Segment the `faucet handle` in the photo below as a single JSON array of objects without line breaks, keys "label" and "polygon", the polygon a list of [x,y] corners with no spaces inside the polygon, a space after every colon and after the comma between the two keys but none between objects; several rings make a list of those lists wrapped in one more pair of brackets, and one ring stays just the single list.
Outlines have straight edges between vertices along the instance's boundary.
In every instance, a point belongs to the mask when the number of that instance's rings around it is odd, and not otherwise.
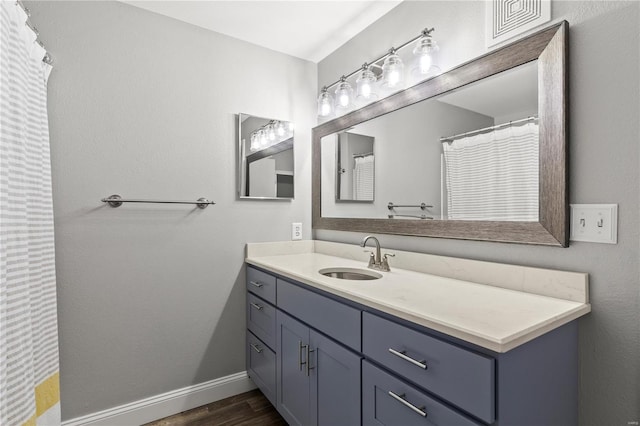
[{"label": "faucet handle", "polygon": [[370,267],[370,268],[374,266],[376,261],[374,252],[369,250],[363,250],[363,252],[368,253],[370,254],[369,259],[368,267]]},{"label": "faucet handle", "polygon": [[388,261],[388,257],[395,257],[395,254],[391,253],[386,253],[383,255],[382,266],[382,270],[385,271],[390,271],[390,269]]}]

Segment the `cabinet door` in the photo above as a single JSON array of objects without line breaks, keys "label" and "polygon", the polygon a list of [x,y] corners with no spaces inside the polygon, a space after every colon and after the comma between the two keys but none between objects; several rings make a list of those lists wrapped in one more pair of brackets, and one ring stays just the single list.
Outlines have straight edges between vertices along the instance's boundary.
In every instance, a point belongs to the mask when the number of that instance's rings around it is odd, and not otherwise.
[{"label": "cabinet door", "polygon": [[309,329],[301,323],[278,310],[276,315],[277,321],[277,406],[280,413],[285,419],[289,425],[301,425],[308,426],[311,422],[310,397],[310,373],[307,369],[307,352],[309,341]]},{"label": "cabinet door", "polygon": [[320,334],[312,329],[310,333],[310,343],[312,351],[310,355],[311,379],[311,424],[315,426],[352,426],[361,424],[361,384],[361,357]]}]

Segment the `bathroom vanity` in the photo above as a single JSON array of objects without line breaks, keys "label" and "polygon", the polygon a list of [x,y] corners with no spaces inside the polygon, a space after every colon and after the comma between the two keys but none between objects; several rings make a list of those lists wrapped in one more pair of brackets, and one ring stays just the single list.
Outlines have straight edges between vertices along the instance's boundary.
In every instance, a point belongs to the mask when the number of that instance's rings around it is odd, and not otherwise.
[{"label": "bathroom vanity", "polygon": [[366,271],[367,256],[359,246],[317,241],[247,244],[247,373],[290,425],[577,425],[577,318],[589,312],[587,275],[397,251],[389,272],[379,272],[380,279],[360,281],[323,276],[318,272],[330,267]]}]

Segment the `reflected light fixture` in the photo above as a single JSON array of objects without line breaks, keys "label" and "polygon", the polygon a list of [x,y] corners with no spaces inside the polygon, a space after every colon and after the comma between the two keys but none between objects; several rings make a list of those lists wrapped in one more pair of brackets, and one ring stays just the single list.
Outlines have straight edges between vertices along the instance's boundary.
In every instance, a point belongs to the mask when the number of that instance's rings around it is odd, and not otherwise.
[{"label": "reflected light fixture", "polygon": [[319,96],[317,101],[318,105],[318,115],[321,117],[326,117],[330,116],[333,112],[333,100],[331,96],[328,92],[328,87],[324,86]]},{"label": "reflected light fixture", "polygon": [[250,140],[250,147],[251,153],[277,144],[292,137],[293,135],[293,123],[284,121],[271,120],[251,133]]},{"label": "reflected light fixture", "polygon": [[370,101],[378,99],[378,94],[375,86],[377,79],[375,75],[371,70],[368,64],[364,63],[360,71],[356,80],[356,98],[361,100]]},{"label": "reflected light fixture", "polygon": [[[335,114],[340,115],[350,111],[354,104],[354,95],[352,86],[348,79],[355,78],[355,97],[360,105],[377,100],[379,96],[379,86],[385,87],[384,96],[388,96],[393,92],[404,88],[406,76],[403,61],[397,53],[406,47],[415,45],[412,53],[416,56],[417,65],[411,68],[411,74],[417,73],[421,77],[416,80],[413,75],[410,80],[413,84],[437,74],[440,69],[434,62],[433,53],[440,49],[431,35],[435,28],[422,30],[420,34],[396,48],[391,48],[387,53],[352,72],[343,76],[337,81],[323,87],[317,99],[318,113],[319,118],[329,118]],[[337,86],[335,92],[335,101],[327,89]],[[381,70],[381,76],[377,70]]]}]

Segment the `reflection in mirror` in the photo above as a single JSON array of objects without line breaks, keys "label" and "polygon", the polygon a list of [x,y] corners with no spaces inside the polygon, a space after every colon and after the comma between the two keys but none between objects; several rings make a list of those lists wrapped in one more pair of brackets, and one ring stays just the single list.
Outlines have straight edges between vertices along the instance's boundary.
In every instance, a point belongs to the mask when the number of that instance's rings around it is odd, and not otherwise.
[{"label": "reflection in mirror", "polygon": [[238,130],[239,139],[238,152],[239,156],[238,169],[238,185],[239,199],[292,199],[294,195],[294,172],[293,127],[292,123],[284,121],[252,116],[247,114],[238,114],[238,121],[239,125]]},{"label": "reflection in mirror", "polygon": [[374,137],[346,131],[338,133],[336,144],[336,201],[359,201],[370,202],[374,201],[375,158],[374,153]]},{"label": "reflection in mirror", "polygon": [[[533,61],[449,92],[355,125],[344,131],[324,136],[321,144],[322,188],[336,188],[335,197],[327,191],[321,193],[322,216],[340,218],[392,218],[396,220],[431,220],[538,221],[539,157],[537,116],[538,112],[538,88],[537,61]],[[346,204],[335,201],[353,200],[353,182],[346,174],[353,167],[344,167],[353,153],[349,146],[350,141],[362,135],[376,141],[376,185],[368,204]]]}]

